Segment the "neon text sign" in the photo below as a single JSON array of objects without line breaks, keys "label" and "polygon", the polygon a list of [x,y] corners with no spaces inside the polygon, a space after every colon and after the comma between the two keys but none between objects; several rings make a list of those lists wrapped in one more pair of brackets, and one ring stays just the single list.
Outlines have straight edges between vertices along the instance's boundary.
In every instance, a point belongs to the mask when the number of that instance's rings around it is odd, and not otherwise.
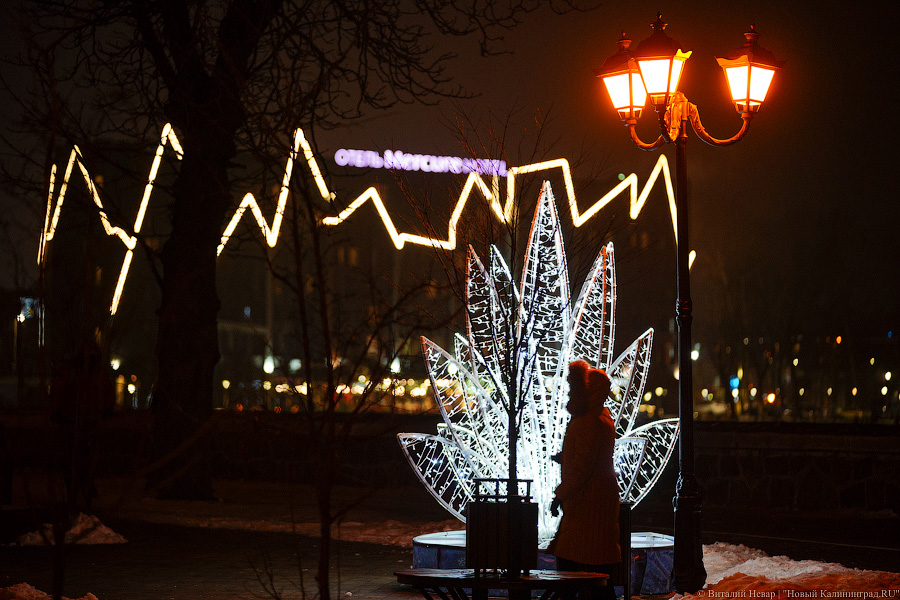
[{"label": "neon text sign", "polygon": [[401,151],[387,150],[381,155],[374,151],[347,149],[340,149],[335,152],[334,159],[339,166],[348,166],[364,168],[382,168],[409,171],[420,171],[424,172],[462,174],[474,173],[482,175],[501,176],[505,177],[508,173],[506,162],[502,160],[452,157],[421,154],[405,153]]}]

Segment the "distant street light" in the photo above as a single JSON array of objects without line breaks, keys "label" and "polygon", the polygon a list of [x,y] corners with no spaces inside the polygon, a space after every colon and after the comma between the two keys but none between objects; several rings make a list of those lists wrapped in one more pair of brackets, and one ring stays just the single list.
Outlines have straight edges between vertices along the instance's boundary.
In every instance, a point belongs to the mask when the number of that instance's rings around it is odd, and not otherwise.
[{"label": "distant street light", "polygon": [[[706,579],[700,535],[700,492],[694,471],[691,342],[692,303],[690,295],[687,178],[685,152],[689,122],[696,136],[712,146],[726,146],[737,142],[746,134],[751,119],[764,101],[775,72],[782,64],[757,44],[758,34],[753,27],[745,35],[747,44],[716,60],[725,73],[735,106],[743,121],[741,129],[732,138],[718,139],[708,134],[701,124],[697,107],[688,101],[678,86],[683,67],[691,52],[686,52],[664,32],[666,25],[658,13],[651,37],[641,42],[632,54],[629,41],[624,34],[618,42],[619,51],[593,72],[604,81],[615,109],[626,126],[634,143],[642,150],[652,151],[667,143],[676,144],[676,184],[677,300],[680,440],[679,445],[679,476],[674,504],[675,553],[674,564],[674,579],[676,590],[682,593],[692,593],[702,588]],[[648,97],[657,114],[660,134],[654,142],[646,143],[640,140],[635,127]]]}]

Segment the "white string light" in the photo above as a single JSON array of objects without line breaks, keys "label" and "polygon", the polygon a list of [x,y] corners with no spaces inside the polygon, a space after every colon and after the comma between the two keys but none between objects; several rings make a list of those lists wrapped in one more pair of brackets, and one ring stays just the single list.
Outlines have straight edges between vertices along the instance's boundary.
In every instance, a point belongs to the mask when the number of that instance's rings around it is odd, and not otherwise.
[{"label": "white string light", "polygon": [[166,124],[161,132],[161,136],[149,174],[133,229],[135,235],[131,235],[119,227],[111,225],[104,209],[95,184],[84,163],[79,146],[75,146],[70,154],[65,173],[59,189],[58,198],[54,209],[53,200],[56,181],[56,165],[51,165],[47,209],[39,247],[38,264],[42,265],[45,259],[47,244],[53,239],[59,220],[73,166],[77,163],[90,195],[96,206],[105,231],[108,235],[118,237],[126,247],[126,252],[119,275],[110,307],[110,314],[114,316],[118,307],[133,257],[133,251],[136,246],[136,235],[140,232],[152,192],[153,185],[160,165],[162,155],[166,145],[170,144],[179,160],[183,157],[182,148],[170,124]]},{"label": "white string light", "polygon": [[[372,202],[395,248],[403,249],[406,243],[451,250],[457,248],[457,227],[464,208],[475,189],[487,201],[496,218],[503,223],[509,222],[515,200],[516,178],[520,175],[556,169],[561,169],[573,223],[577,227],[581,226],[627,189],[630,196],[630,214],[632,219],[637,219],[654,184],[662,175],[674,227],[676,211],[670,173],[665,155],[661,155],[640,192],[637,175],[632,173],[582,213],[579,208],[574,190],[570,166],[565,158],[511,168],[506,172],[507,192],[505,202],[501,204],[498,177],[492,177],[493,185],[489,186],[476,171],[468,174],[448,223],[446,239],[399,232],[382,198],[374,187],[369,187],[336,216],[323,218],[322,224],[333,227],[342,223],[367,202]],[[38,263],[43,264],[48,243],[54,238],[73,168],[77,164],[89,193],[95,204],[106,234],[118,237],[126,249],[110,308],[110,314],[114,315],[118,308],[133,257],[133,252],[146,214],[165,147],[170,146],[179,160],[183,158],[183,149],[171,125],[167,123],[163,128],[133,226],[133,234],[111,224],[105,211],[94,181],[88,171],[78,145],[73,148],[57,193],[57,166],[51,166],[46,215],[39,246]],[[294,163],[301,150],[321,197],[332,203],[337,195],[328,188],[311,147],[301,129],[294,131],[293,144],[288,156],[275,212],[270,226],[252,192],[245,195],[223,232],[216,254],[221,254],[248,208],[253,216],[268,246],[273,248],[277,244],[289,192]]]}]

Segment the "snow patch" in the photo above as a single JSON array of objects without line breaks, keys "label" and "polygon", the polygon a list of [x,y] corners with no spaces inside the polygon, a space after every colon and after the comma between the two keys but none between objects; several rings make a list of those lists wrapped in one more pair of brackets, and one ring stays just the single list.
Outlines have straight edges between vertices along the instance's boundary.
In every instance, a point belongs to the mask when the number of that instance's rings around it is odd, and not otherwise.
[{"label": "snow patch", "polygon": [[[101,523],[96,516],[79,513],[74,524],[65,534],[65,544],[112,544],[127,543],[126,539]],[[41,545],[51,545],[55,543],[51,524],[43,524],[39,530],[21,535],[17,540],[17,544],[22,546]],[[5,600],[1,595],[0,600]]]},{"label": "snow patch", "polygon": [[704,565],[707,570],[706,587],[695,594],[675,595],[672,600],[700,598],[720,598],[724,600],[755,598],[828,598],[835,597],[872,598],[900,598],[900,573],[851,569],[839,564],[806,560],[796,561],[784,556],[769,557],[765,552],[742,545],[733,545],[719,542],[704,547]]},{"label": "snow patch", "polygon": [[[25,583],[21,583],[16,585],[5,588],[0,588],[0,600],[51,600],[51,596]],[[64,596],[62,600],[99,600],[92,593],[88,593],[84,596],[77,599],[70,599]]]}]

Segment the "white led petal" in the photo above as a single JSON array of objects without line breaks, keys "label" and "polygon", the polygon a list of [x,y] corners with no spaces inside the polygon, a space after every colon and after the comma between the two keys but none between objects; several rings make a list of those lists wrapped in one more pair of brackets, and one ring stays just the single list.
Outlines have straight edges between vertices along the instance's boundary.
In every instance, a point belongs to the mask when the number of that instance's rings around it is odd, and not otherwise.
[{"label": "white led petal", "polygon": [[592,266],[587,279],[576,302],[573,317],[574,321],[570,328],[572,339],[572,360],[585,360],[593,367],[607,369],[612,360],[612,343],[614,339],[616,287],[613,244],[609,243],[603,248]]},{"label": "white led petal", "polygon": [[636,505],[641,501],[655,484],[672,454],[677,440],[680,428],[678,419],[672,418],[652,422],[628,432],[630,437],[641,438],[647,440],[643,458],[635,477],[635,483],[629,495],[620,499],[629,501]]},{"label": "white led petal", "polygon": [[465,523],[465,507],[473,496],[471,485],[472,478],[463,466],[465,462],[463,454],[453,441],[436,435],[401,433],[397,437],[405,455],[416,474],[436,500],[455,517]]},{"label": "white led petal", "polygon": [[563,361],[568,362],[567,357],[562,352],[566,339],[564,324],[568,324],[570,317],[570,294],[566,261],[560,224],[552,191],[548,182],[544,181],[529,239],[521,282],[519,324],[521,340],[520,350],[527,350],[529,371],[523,374],[525,384],[534,385],[534,377],[538,377],[538,383],[546,377],[558,376]]},{"label": "white led petal", "polygon": [[635,437],[617,438],[614,448],[614,466],[616,473],[619,490],[620,498],[628,498],[632,493],[644,456],[647,440],[642,438]]},{"label": "white led petal", "polygon": [[609,368],[608,373],[613,384],[610,399],[607,404],[609,408],[616,426],[617,436],[629,436],[637,415],[639,406],[643,398],[643,392],[650,364],[653,331],[652,327],[636,340],[632,344]]}]

